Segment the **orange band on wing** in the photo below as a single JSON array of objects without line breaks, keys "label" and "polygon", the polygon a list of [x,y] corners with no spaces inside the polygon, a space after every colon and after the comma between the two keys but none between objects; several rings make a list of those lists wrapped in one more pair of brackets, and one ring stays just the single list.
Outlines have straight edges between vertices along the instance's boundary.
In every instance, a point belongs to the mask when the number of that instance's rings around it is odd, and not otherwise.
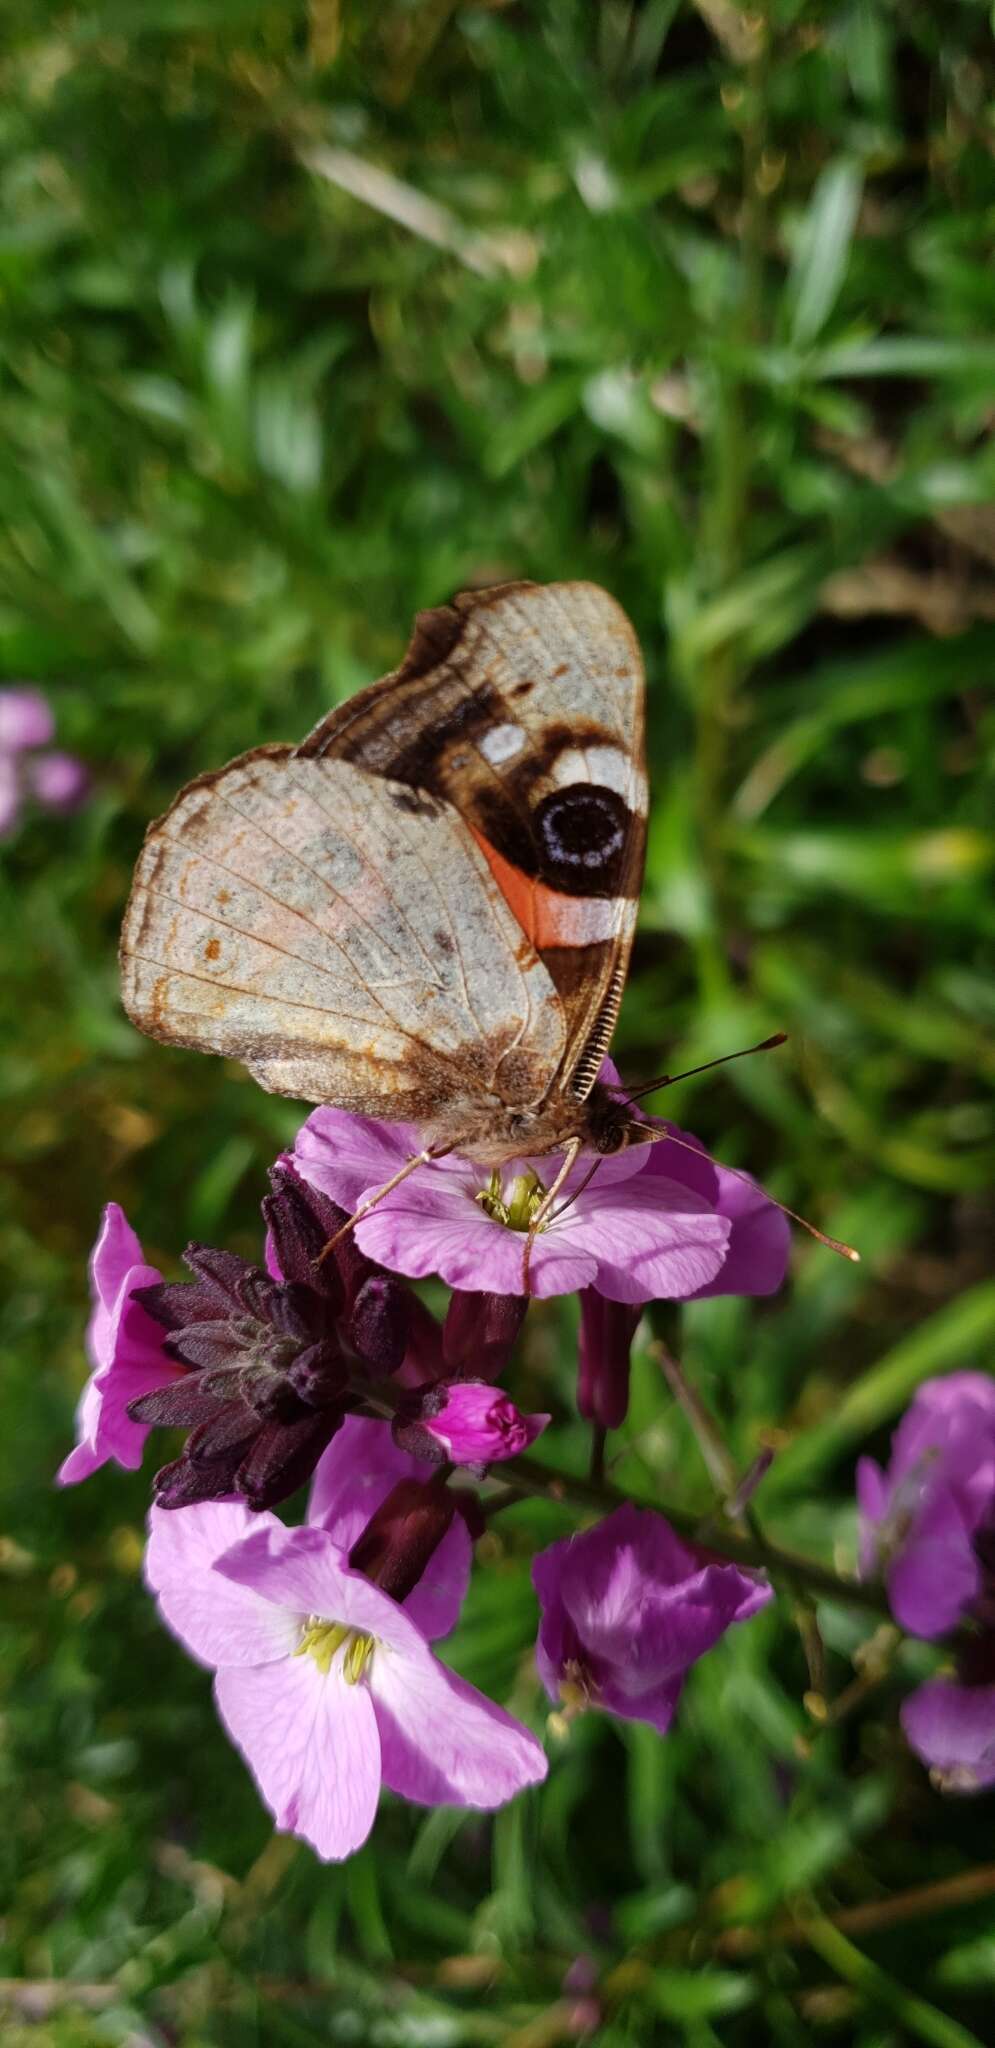
[{"label": "orange band on wing", "polygon": [[484,855],[505,901],[536,951],[596,944],[614,936],[619,928],[618,905],[612,899],[570,896],[555,891],[531,877],[505,859],[475,827],[467,821],[470,831]]}]

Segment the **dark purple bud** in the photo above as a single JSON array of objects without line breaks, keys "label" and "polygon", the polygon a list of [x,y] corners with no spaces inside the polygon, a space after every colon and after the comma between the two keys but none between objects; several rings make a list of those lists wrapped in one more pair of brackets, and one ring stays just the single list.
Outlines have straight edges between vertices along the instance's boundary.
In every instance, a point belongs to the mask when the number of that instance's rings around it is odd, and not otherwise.
[{"label": "dark purple bud", "polygon": [[298,1178],[291,1168],[280,1163],[270,1170],[271,1193],[263,1200],[262,1209],[271,1237],[276,1263],[285,1282],[299,1284],[326,1295],[340,1308],[344,1298],[341,1276],[334,1255],[320,1259],[325,1246],[347,1220],[346,1214]]},{"label": "dark purple bud", "polygon": [[398,1482],[368,1523],[349,1553],[349,1565],[367,1576],[397,1602],[405,1599],[420,1579],[428,1563],[448,1529],[459,1504],[440,1473],[424,1483],[413,1479]]},{"label": "dark purple bud", "polygon": [[191,1322],[184,1327],[175,1329],[164,1341],[163,1347],[168,1356],[198,1371],[227,1370],[238,1364],[245,1346],[245,1320],[237,1323],[219,1319],[207,1322]]},{"label": "dark purple bud", "polygon": [[409,1290],[407,1304],[407,1341],[404,1359],[398,1375],[400,1385],[412,1388],[420,1388],[425,1384],[445,1377],[446,1369],[442,1341],[442,1327],[431,1312],[414,1292]]},{"label": "dark purple bud", "polygon": [[199,1375],[191,1373],[188,1377],[139,1397],[127,1406],[130,1419],[152,1426],[171,1427],[194,1427],[215,1417],[220,1411],[221,1403],[207,1393]]},{"label": "dark purple bud", "polygon": [[363,1282],[355,1296],[346,1326],[347,1341],[360,1359],[377,1373],[388,1375],[396,1371],[403,1362],[407,1343],[409,1290],[390,1275],[373,1273]]},{"label": "dark purple bud", "polygon": [[592,1287],[580,1291],[581,1314],[577,1403],[581,1416],[604,1429],[618,1428],[624,1420],[628,1409],[631,1343],[643,1308],[609,1300]]},{"label": "dark purple bud", "polygon": [[311,1476],[318,1461],[343,1419],[340,1411],[308,1412],[298,1420],[287,1424],[275,1422],[264,1425],[236,1474],[237,1489],[255,1510],[274,1507],[289,1496]]},{"label": "dark purple bud", "polygon": [[287,1382],[299,1399],[314,1409],[326,1408],[341,1402],[345,1395],[348,1383],[347,1367],[333,1340],[310,1345],[296,1357],[287,1370]]},{"label": "dark purple bud", "polygon": [[170,1510],[230,1495],[235,1491],[236,1460],[232,1459],[230,1469],[223,1469],[215,1465],[198,1468],[189,1463],[185,1455],[157,1471],[153,1481],[153,1497],[158,1506]]},{"label": "dark purple bud", "polygon": [[[239,1314],[244,1308],[244,1291],[246,1282],[255,1276],[257,1269],[233,1253],[197,1244],[189,1244],[183,1255],[186,1264],[214,1304],[213,1313],[217,1315]],[[193,1319],[185,1314],[184,1321]]]},{"label": "dark purple bud", "polygon": [[528,1296],[500,1295],[482,1292],[453,1292],[442,1333],[446,1372],[451,1378],[471,1374],[475,1380],[495,1381],[505,1368],[519,1334],[528,1306]]},{"label": "dark purple bud", "polygon": [[184,1457],[199,1469],[220,1462],[228,1466],[233,1455],[237,1466],[258,1435],[260,1428],[259,1418],[247,1403],[228,1402],[215,1418],[200,1425],[193,1430],[184,1448]]}]

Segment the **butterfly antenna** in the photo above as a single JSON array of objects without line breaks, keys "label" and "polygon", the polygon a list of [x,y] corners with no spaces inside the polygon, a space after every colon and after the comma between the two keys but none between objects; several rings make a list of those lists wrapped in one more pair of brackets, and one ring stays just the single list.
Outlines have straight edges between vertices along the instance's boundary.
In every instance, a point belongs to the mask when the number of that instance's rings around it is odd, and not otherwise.
[{"label": "butterfly antenna", "polygon": [[[828,1235],[803,1216],[764,1191],[765,1198],[818,1242],[852,1263],[861,1263],[860,1253],[849,1245]],[[643,1142],[651,1143],[670,1142],[693,1153],[699,1158],[708,1157],[700,1146],[677,1136],[671,1131],[659,1131],[647,1135]],[[749,1174],[723,1165],[721,1170],[755,1188],[756,1183]]]},{"label": "butterfly antenna", "polygon": [[626,1101],[632,1103],[657,1090],[693,1077],[734,1060],[778,1047],[787,1041],[787,1033],[778,1032],[756,1045],[716,1058],[676,1075],[664,1075],[627,1092]]}]

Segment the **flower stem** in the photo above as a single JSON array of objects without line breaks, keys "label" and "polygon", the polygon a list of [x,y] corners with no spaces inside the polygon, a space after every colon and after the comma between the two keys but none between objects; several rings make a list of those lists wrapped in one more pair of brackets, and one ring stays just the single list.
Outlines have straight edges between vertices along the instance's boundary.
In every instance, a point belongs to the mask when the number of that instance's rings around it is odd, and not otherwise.
[{"label": "flower stem", "polygon": [[[878,1584],[852,1580],[811,1558],[789,1551],[753,1534],[745,1536],[718,1522],[690,1514],[619,1488],[604,1478],[586,1478],[563,1473],[531,1456],[507,1460],[502,1467],[502,1481],[520,1496],[541,1499],[576,1508],[606,1513],[627,1504],[663,1513],[678,1535],[744,1567],[766,1570],[774,1581],[781,1580],[793,1591],[855,1605],[891,1620],[884,1589]],[[510,1504],[510,1496],[502,1495],[501,1505]]]}]

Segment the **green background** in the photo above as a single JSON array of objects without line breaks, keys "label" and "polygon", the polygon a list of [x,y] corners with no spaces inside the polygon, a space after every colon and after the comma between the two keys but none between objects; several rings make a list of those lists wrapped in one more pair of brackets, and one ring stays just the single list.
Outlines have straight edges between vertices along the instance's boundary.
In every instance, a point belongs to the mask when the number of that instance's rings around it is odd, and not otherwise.
[{"label": "green background", "polygon": [[[990,9],[971,0],[857,0],[740,11],[729,0],[500,4],[237,0],[8,1],[0,78],[0,675],[50,688],[62,741],[90,763],[94,800],[74,819],[32,816],[2,854],[2,1127],[5,1147],[2,1580],[6,1701],[0,2005],[8,2044],[554,2045],[591,2023],[605,2045],[990,2041],[995,1950],[992,1800],[943,1800],[900,1740],[898,1703],[937,1658],[908,1644],[830,1726],[807,1712],[806,1619],[783,1600],[697,1667],[671,1738],[589,1715],[552,1743],[549,1784],[491,1820],[386,1803],[368,1849],[341,1870],[271,1832],[248,1777],[213,1720],[208,1681],[161,1629],[139,1580],[146,1479],[114,1472],[63,1495],[51,1489],[82,1379],[87,1254],[104,1200],[122,1201],[152,1259],[173,1274],[188,1235],[256,1255],[265,1167],[298,1119],[231,1068],[140,1041],[117,1006],[115,936],[142,828],[188,777],[263,739],[297,739],[325,708],[399,659],[414,611],[476,581],[593,577],[627,606],[648,659],[653,819],[640,933],[616,1051],[630,1076],[707,1057],[785,1028],[788,1047],[681,1090],[667,1109],[864,1255],[855,1269],[800,1238],[778,1300],[699,1304],[665,1326],[743,1466],[766,1441],[778,1452],[756,1507],[769,1532],[825,1560],[853,1563],[855,1454],[886,1449],[891,1424],[922,1377],[991,1360],[992,770],[995,637],[993,149]],[[451,1656],[539,1728],[528,1557],[564,1520],[520,1507],[494,1525]],[[694,1511],[711,1499],[696,1447],[644,1353],[615,1476]],[[533,1309],[513,1383],[528,1404],[557,1410],[548,1455],[582,1469],[568,1306]],[[829,1698],[843,1694],[873,1620],[833,1605],[819,1610]],[[577,1953],[601,1986],[597,2011],[562,1983]]]}]

